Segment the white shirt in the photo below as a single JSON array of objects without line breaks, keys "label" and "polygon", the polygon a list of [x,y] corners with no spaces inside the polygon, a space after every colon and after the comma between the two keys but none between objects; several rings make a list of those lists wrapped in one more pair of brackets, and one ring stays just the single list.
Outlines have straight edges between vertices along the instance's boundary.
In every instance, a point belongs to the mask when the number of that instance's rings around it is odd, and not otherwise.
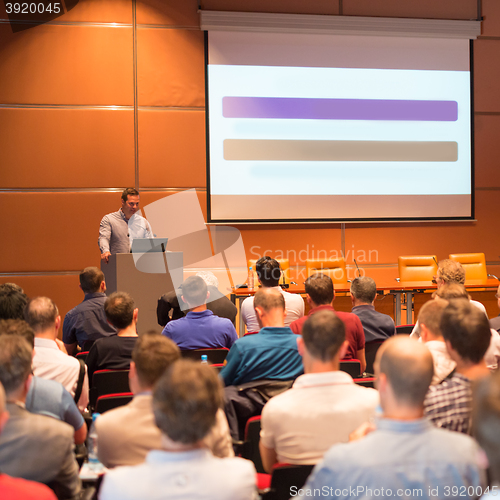
[{"label": "white shirt", "polygon": [[106,473],[99,495],[99,500],[190,500],[194,499],[211,500],[252,500],[256,498],[255,469],[251,461],[240,458],[216,458],[206,449],[197,449],[192,451],[178,452],[171,452],[156,450],[150,452],[142,465],[118,467]]},{"label": "white shirt", "polygon": [[431,341],[425,343],[426,346],[432,354],[434,365],[434,375],[431,384],[438,384],[441,382],[455,369],[456,363],[451,359],[447,350],[445,342],[437,340]]},{"label": "white shirt", "polygon": [[304,374],[297,378],[291,389],[269,400],[263,409],[261,423],[261,442],[265,447],[276,451],[278,462],[294,464],[316,464],[322,459],[325,452],[334,444],[341,442],[348,442],[349,434],[373,417],[379,401],[378,391],[356,385],[348,374],[340,371]]},{"label": "white shirt", "polygon": [[[284,297],[286,309],[285,326],[290,326],[291,323],[304,315],[304,301],[300,294],[294,294],[284,291],[280,286],[272,287],[273,288],[280,291]],[[242,304],[240,313],[242,316],[248,332],[256,332],[260,330],[260,327],[258,323],[254,308],[254,297],[252,296],[244,300]]]},{"label": "white shirt", "polygon": [[[59,350],[57,343],[53,340],[35,337],[33,364],[33,372],[35,376],[60,382],[71,395],[74,396],[78,381],[80,369],[80,364],[77,359],[66,354]],[[85,366],[85,376],[80,399],[78,402],[78,406],[81,411],[88,406],[88,382],[87,369]]]}]

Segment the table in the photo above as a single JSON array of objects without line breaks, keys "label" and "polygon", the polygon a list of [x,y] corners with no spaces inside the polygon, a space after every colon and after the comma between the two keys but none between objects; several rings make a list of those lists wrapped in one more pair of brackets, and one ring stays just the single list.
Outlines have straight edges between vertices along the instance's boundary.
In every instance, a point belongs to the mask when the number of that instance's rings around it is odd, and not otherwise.
[{"label": "table", "polygon": [[[438,286],[428,281],[420,282],[406,282],[393,280],[395,281],[377,282],[377,292],[381,294],[392,294],[395,296],[394,319],[396,325],[402,325],[402,311],[403,297],[407,303],[406,311],[406,324],[413,324],[413,296],[417,293],[424,293],[436,290]],[[231,291],[231,300],[237,306],[239,315],[239,332],[240,337],[244,331],[245,327],[241,313],[241,302],[246,298],[255,294],[258,289],[238,288]],[[496,291],[500,282],[496,279],[489,279],[485,281],[481,280],[466,280],[465,287],[470,291],[478,290]],[[287,291],[291,293],[295,293],[305,295],[305,288],[298,285],[290,285]],[[345,293],[350,291],[349,287],[340,285],[335,285],[335,293]]]}]

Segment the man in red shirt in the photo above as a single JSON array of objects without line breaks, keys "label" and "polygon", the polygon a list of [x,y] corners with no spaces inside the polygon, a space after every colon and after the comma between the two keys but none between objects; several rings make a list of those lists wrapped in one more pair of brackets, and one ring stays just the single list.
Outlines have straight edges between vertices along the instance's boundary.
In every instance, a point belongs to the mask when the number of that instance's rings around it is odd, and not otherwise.
[{"label": "man in red shirt", "polygon": [[316,273],[307,278],[305,282],[306,299],[310,307],[309,315],[298,319],[291,323],[290,327],[294,333],[301,334],[303,325],[307,318],[316,312],[322,310],[329,310],[334,312],[343,322],[345,326],[346,338],[349,344],[345,359],[358,359],[361,364],[361,372],[363,373],[366,367],[365,350],[365,340],[364,331],[360,320],[355,314],[345,312],[337,311],[331,306],[334,299],[334,286],[330,277],[322,273]]}]

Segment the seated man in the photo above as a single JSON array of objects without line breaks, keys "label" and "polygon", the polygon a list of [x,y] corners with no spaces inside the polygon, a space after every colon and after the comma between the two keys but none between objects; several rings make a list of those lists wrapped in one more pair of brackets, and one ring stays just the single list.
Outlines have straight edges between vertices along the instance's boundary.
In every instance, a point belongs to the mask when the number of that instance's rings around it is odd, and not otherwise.
[{"label": "seated man", "polygon": [[[74,436],[75,444],[84,444],[87,434],[87,426],[72,396],[60,383],[56,381],[33,376],[25,402],[26,409],[32,413],[37,413],[54,417],[71,425],[74,429]],[[15,335],[23,337],[27,340],[33,351],[34,345],[34,332],[24,320],[0,320],[0,335]]]},{"label": "seated man", "polygon": [[135,307],[134,302],[130,295],[124,292],[115,292],[109,296],[106,300],[104,308],[107,319],[113,327],[117,329],[117,334],[112,336],[99,339],[92,346],[86,359],[86,363],[88,367],[89,379],[92,385],[92,378],[95,371],[105,369],[119,370],[120,369],[129,369],[132,352],[138,337],[136,326],[138,317],[138,309]]},{"label": "seated man", "polygon": [[73,453],[73,429],[68,425],[48,416],[32,414],[23,407],[31,380],[32,349],[27,340],[19,335],[0,335],[0,381],[5,389],[7,400],[7,410],[10,416],[0,436],[0,470],[9,475],[46,484],[53,488],[59,500],[79,498],[81,487],[78,475],[78,466]]},{"label": "seated man", "polygon": [[290,380],[294,379],[303,373],[301,358],[297,348],[297,338],[289,327],[284,326],[285,310],[285,300],[282,294],[277,289],[265,287],[255,293],[253,303],[260,330],[258,334],[245,336],[237,340],[231,348],[226,359],[226,364],[220,373],[226,386],[237,385],[252,381],[265,379],[282,380]]},{"label": "seated man", "polygon": [[266,471],[270,473],[275,462],[295,464],[316,464],[322,459],[325,452],[334,444],[340,442],[348,442],[350,433],[374,416],[379,400],[378,394],[376,390],[356,385],[347,373],[339,371],[339,361],[344,356],[347,346],[344,323],[332,311],[319,311],[307,319],[302,330],[302,338],[298,336],[298,346],[304,366],[304,374],[297,378],[292,388],[274,397],[267,402],[262,411],[260,449],[263,464]]},{"label": "seated man", "polygon": [[24,309],[28,301],[28,297],[24,293],[21,287],[13,283],[7,283],[0,285],[0,319],[19,319],[24,320]]},{"label": "seated man", "polygon": [[456,368],[452,375],[441,383],[430,387],[424,403],[426,416],[438,427],[469,434],[471,427],[472,395],[472,382],[489,374],[484,357],[489,345],[491,336],[488,319],[480,310],[465,299],[452,299],[443,311],[440,326],[445,343],[451,358],[456,364]]},{"label": "seated man", "polygon": [[[499,315],[491,319],[490,320],[490,327],[496,331],[500,331],[500,315]],[[500,309],[500,285],[497,290],[497,292],[495,296],[497,300],[497,304]]]},{"label": "seated man", "polygon": [[333,283],[330,277],[322,273],[315,273],[307,278],[305,282],[306,299],[310,306],[310,310],[307,317],[303,317],[293,322],[290,327],[294,333],[299,334],[301,333],[303,325],[308,318],[317,312],[323,310],[328,310],[336,313],[338,317],[342,320],[345,326],[345,334],[349,345],[344,359],[358,359],[361,364],[361,374],[366,369],[365,346],[365,338],[362,324],[359,318],[354,314],[345,312],[337,311],[332,307],[332,303],[335,297]]},{"label": "seated man", "polygon": [[87,267],[79,274],[80,286],[85,295],[83,301],[66,314],[63,325],[63,341],[69,355],[76,353],[77,345],[82,350],[89,350],[92,344],[96,339],[116,334],[116,329],[108,323],[104,310],[106,285],[103,272],[96,267]]},{"label": "seated man", "polygon": [[[304,302],[302,298],[299,294],[294,294],[284,291],[279,285],[281,274],[281,270],[278,261],[267,256],[265,256],[257,260],[255,268],[259,283],[263,289],[269,288],[273,288],[280,292],[284,298],[286,306],[286,315],[284,321],[284,326],[289,326],[294,321],[304,316]],[[256,332],[260,329],[253,302],[255,297],[248,297],[242,302],[240,315],[241,314],[248,332]]]},{"label": "seated man", "polygon": [[206,302],[210,295],[204,280],[198,276],[191,276],[182,283],[182,300],[189,306],[189,311],[185,317],[169,322],[161,333],[174,341],[181,350],[187,350],[205,348],[218,348],[225,347],[230,348],[238,337],[234,326],[229,319],[216,316],[207,307]]},{"label": "seated man", "polygon": [[316,466],[307,481],[303,491],[303,497],[313,496],[313,492],[323,489],[339,491],[334,498],[352,498],[350,491],[354,490],[357,499],[372,499],[378,490],[379,496],[424,499],[447,498],[446,491],[452,496],[452,489],[463,490],[483,486],[485,478],[478,459],[479,448],[473,439],[468,436],[437,429],[424,417],[423,402],[433,374],[433,363],[431,354],[425,346],[407,337],[397,335],[387,340],[378,350],[375,365],[375,369],[383,416],[375,422],[375,430],[359,441],[335,445],[326,453],[323,461]]},{"label": "seated man", "polygon": [[79,361],[65,352],[63,343],[57,338],[61,320],[56,305],[48,297],[37,297],[29,302],[25,310],[25,319],[35,334],[33,365],[33,372],[35,376],[60,382],[73,397],[80,391],[80,397],[76,397],[78,408],[82,411],[88,406],[88,380],[85,368]]},{"label": "seated man", "polygon": [[426,302],[419,311],[418,318],[420,325],[420,332],[422,341],[430,351],[433,358],[434,366],[434,374],[431,385],[439,384],[449,376],[455,368],[456,364],[451,358],[442,335],[440,324],[443,312],[448,305],[448,301],[439,299]]},{"label": "seated man", "polygon": [[350,289],[352,304],[352,313],[359,317],[362,324],[365,336],[365,342],[383,341],[392,336],[396,333],[395,325],[393,319],[388,315],[376,311],[374,305],[376,294],[376,283],[371,277],[357,277],[352,281]]},{"label": "seated man", "polygon": [[[5,474],[0,474],[0,498],[7,500],[29,499],[46,500],[56,500],[56,497],[52,490],[45,485],[31,481],[17,478],[13,478]],[[2,385],[0,382],[0,435],[9,417],[9,413],[6,409],[5,393]]]},{"label": "seated man", "polygon": [[165,492],[161,497],[170,499],[209,498],[224,500],[249,500],[255,498],[255,470],[252,462],[239,458],[219,458],[212,455],[203,441],[215,424],[217,413],[222,403],[222,389],[216,371],[209,367],[189,360],[181,360],[174,363],[159,380],[153,392],[153,407],[156,423],[162,433],[162,450],[153,450],[147,455],[146,462],[140,465],[117,468],[106,474],[100,492],[100,500],[141,500],[149,498],[159,498],[159,489]]},{"label": "seated man", "polygon": [[[207,308],[216,316],[229,319],[235,325],[236,316],[238,311],[235,305],[223,294],[218,289],[219,284],[216,276],[211,271],[200,271],[195,275],[202,278],[205,282],[210,296],[207,302]],[[158,300],[157,309],[157,316],[158,324],[164,328],[169,321],[175,320],[184,317],[184,313],[179,306],[178,295],[182,295],[182,290],[169,292],[161,296]]]},{"label": "seated man", "polygon": [[[122,407],[111,410],[100,416],[96,421],[96,428],[98,436],[98,453],[100,461],[108,468],[123,465],[134,465],[144,462],[148,452],[154,449],[161,449],[162,434],[154,422],[152,390],[154,386],[166,370],[180,358],[180,352],[177,346],[170,340],[158,334],[145,333],[139,337],[132,353],[132,361],[130,367],[129,381],[131,390],[134,394],[134,399],[128,404]],[[217,413],[216,423],[203,440],[207,448],[211,450],[216,457],[234,456],[227,421],[223,411],[219,409]]]}]

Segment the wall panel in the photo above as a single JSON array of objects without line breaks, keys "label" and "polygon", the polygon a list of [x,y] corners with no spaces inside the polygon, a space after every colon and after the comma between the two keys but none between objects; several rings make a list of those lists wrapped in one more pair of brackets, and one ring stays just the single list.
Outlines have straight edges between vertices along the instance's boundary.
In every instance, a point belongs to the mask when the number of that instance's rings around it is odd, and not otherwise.
[{"label": "wall panel", "polygon": [[176,0],[137,0],[137,24],[164,25],[162,26],[199,27],[198,4],[197,0],[184,0],[180,2]]},{"label": "wall panel", "polygon": [[439,19],[475,19],[477,16],[477,0],[424,0],[412,1],[390,0],[343,0],[343,15],[386,17],[434,18]]},{"label": "wall panel", "polygon": [[109,187],[134,184],[133,110],[89,109],[76,109],[0,108],[0,150],[2,154],[2,175],[0,179],[0,188],[18,188]]},{"label": "wall panel", "polygon": [[500,40],[476,40],[474,43],[474,104],[476,112],[500,112],[500,92],[498,92],[498,82],[500,78]]},{"label": "wall panel", "polygon": [[286,13],[309,14],[320,14],[339,15],[339,0],[309,0],[305,2],[301,0],[275,0],[271,1],[265,0],[250,0],[243,2],[235,2],[231,0],[201,0],[201,9],[206,10],[231,11],[256,12]]},{"label": "wall panel", "polygon": [[500,170],[498,167],[498,160],[500,157],[500,143],[498,139],[500,136],[500,115],[476,115],[475,120],[475,181],[476,187],[491,188],[500,188]]},{"label": "wall panel", "polygon": [[165,106],[204,107],[204,46],[203,33],[198,30],[166,29],[150,29],[144,28],[138,30],[138,94],[140,106]]},{"label": "wall panel", "polygon": [[133,105],[133,79],[131,50],[132,46],[132,28],[103,26],[65,26],[41,25],[13,34],[8,24],[0,24],[0,103],[47,104]]},{"label": "wall panel", "polygon": [[206,187],[206,169],[205,114],[204,110],[139,110],[139,158],[141,187]]},{"label": "wall panel", "polygon": [[500,36],[500,2],[497,0],[482,0],[482,13],[483,17],[482,30],[482,36]]}]

